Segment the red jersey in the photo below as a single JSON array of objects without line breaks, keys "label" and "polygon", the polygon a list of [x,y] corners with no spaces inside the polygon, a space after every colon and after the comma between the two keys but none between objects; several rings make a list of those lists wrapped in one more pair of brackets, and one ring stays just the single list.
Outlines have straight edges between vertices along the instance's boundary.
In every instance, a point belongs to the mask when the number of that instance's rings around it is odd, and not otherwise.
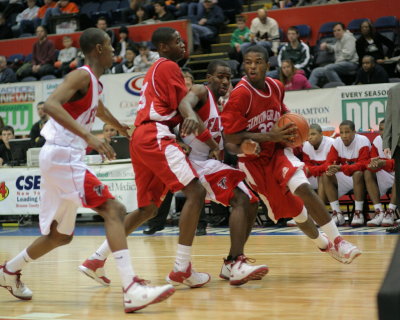
[{"label": "red jersey", "polygon": [[[238,133],[245,130],[249,132],[260,133],[269,132],[280,116],[289,111],[283,102],[284,98],[284,89],[283,84],[279,81],[268,77],[265,79],[266,89],[262,90],[257,89],[250,84],[246,77],[243,77],[232,92],[227,103],[224,108],[221,115],[222,124],[225,133],[230,134]],[[272,142],[265,142],[261,144],[261,155],[271,157],[275,149],[276,143]],[[253,159],[257,157],[253,155],[241,155],[241,159],[246,158]]]},{"label": "red jersey", "polygon": [[346,175],[351,176],[354,172],[359,171],[364,171],[366,167],[370,160],[370,149],[371,145],[369,140],[367,137],[357,134],[356,134],[353,140],[349,146],[345,146],[341,138],[339,137],[336,138],[328,154],[327,159],[327,166],[335,163],[342,166],[341,171]]},{"label": "red jersey", "polygon": [[151,122],[159,122],[171,128],[174,127],[183,120],[177,109],[180,102],[187,93],[187,91],[182,73],[178,65],[174,62],[165,58],[159,58],[147,72],[141,90],[135,126],[137,127],[144,123]]},{"label": "red jersey", "polygon": [[313,177],[321,176],[326,170],[326,162],[327,156],[334,141],[334,139],[330,137],[323,136],[321,143],[317,149],[307,141],[304,143],[303,150],[303,161],[308,169],[309,171],[309,176],[315,176]]}]

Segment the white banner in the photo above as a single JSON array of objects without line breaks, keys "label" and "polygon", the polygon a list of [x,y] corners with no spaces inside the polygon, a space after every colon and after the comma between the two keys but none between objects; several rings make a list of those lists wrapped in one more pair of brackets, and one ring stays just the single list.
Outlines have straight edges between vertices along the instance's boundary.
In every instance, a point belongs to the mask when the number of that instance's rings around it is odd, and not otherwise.
[{"label": "white banner", "polygon": [[[39,214],[40,190],[40,182],[41,178],[39,168],[27,168],[1,168],[0,185],[0,215],[27,214]],[[91,168],[102,182],[108,186],[110,191],[116,199],[122,202],[126,207],[129,212],[137,208],[136,189],[133,170],[131,163],[125,164],[118,164],[91,166]],[[93,211],[86,208],[79,208],[78,213],[88,213]]]}]

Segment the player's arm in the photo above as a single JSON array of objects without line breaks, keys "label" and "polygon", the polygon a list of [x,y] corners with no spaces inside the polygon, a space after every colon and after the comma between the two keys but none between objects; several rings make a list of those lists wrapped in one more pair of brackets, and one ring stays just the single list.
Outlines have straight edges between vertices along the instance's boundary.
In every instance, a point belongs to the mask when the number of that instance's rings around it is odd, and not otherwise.
[{"label": "player's arm", "polygon": [[67,75],[65,79],[49,97],[44,104],[44,111],[57,122],[68,130],[85,140],[89,146],[93,148],[110,159],[114,158],[115,156],[114,152],[109,144],[97,138],[76,122],[73,118],[63,107],[63,105],[76,95],[85,95],[88,89],[90,82],[90,74],[83,70],[76,70]]},{"label": "player's arm", "polygon": [[99,100],[97,112],[97,117],[101,119],[104,122],[108,124],[113,126],[121,135],[128,137],[130,137],[129,133],[131,128],[128,125],[122,124],[115,118],[109,110],[110,109],[106,108],[101,100]]},{"label": "player's arm", "polygon": [[354,172],[359,171],[365,171],[370,160],[370,155],[369,146],[365,146],[359,149],[359,156],[354,164],[348,164],[342,165],[341,171],[345,174],[349,176],[351,176]]}]

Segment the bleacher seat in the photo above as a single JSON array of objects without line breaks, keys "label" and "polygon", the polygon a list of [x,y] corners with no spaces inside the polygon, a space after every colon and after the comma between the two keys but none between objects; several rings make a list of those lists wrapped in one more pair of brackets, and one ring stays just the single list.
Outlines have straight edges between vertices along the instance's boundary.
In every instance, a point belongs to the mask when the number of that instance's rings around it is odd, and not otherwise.
[{"label": "bleacher seat", "polygon": [[397,34],[398,34],[399,22],[396,16],[384,16],[379,18],[375,20],[374,26],[378,32],[392,41],[395,42]]},{"label": "bleacher seat", "polygon": [[363,21],[368,20],[367,18],[357,18],[359,19],[354,19],[349,22],[347,26],[347,29],[353,33],[355,35],[360,33],[360,28]]},{"label": "bleacher seat", "polygon": [[24,78],[19,82],[26,82],[37,81],[37,80],[36,78],[32,76],[29,76]]},{"label": "bleacher seat", "polygon": [[27,55],[26,54],[24,61],[25,62],[31,62],[32,60],[32,53],[31,53]]},{"label": "bleacher seat", "polygon": [[52,80],[58,78],[54,75],[51,74],[43,76],[40,78],[41,81],[46,80]]},{"label": "bleacher seat", "polygon": [[324,85],[323,88],[335,88],[339,86],[345,86],[345,83],[337,81],[338,82],[329,82]]},{"label": "bleacher seat", "polygon": [[7,58],[7,63],[8,67],[9,67],[15,71],[24,63],[24,60],[25,58],[23,54],[13,54]]},{"label": "bleacher seat", "polygon": [[116,1],[106,1],[102,3],[101,4],[97,12],[92,12],[92,18],[95,22],[99,17],[106,17],[108,21],[111,21],[112,19],[112,12],[118,9],[119,7],[120,1],[118,0],[114,0]]},{"label": "bleacher seat", "polygon": [[80,9],[80,14],[85,15],[86,15],[90,20],[93,12],[97,12],[99,10],[100,4],[99,2],[94,2],[94,1],[92,2],[88,2],[83,5]]},{"label": "bleacher seat", "polygon": [[333,38],[333,27],[339,22],[326,22],[320,26],[318,33],[318,42],[320,42],[320,40],[328,38]]},{"label": "bleacher seat", "polygon": [[296,25],[297,30],[298,28],[300,39],[307,42],[308,42],[311,36],[311,27],[309,25],[305,24],[300,24],[302,25]]}]

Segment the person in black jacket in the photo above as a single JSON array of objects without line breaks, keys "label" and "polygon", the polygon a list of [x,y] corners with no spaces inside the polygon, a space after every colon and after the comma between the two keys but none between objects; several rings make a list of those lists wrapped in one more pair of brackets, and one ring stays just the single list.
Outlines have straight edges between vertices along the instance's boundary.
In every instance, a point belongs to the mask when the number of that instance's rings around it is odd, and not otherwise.
[{"label": "person in black jacket", "polygon": [[115,45],[115,51],[114,62],[115,62],[119,63],[123,61],[126,54],[126,52],[128,48],[132,49],[135,55],[135,56],[140,53],[139,52],[137,45],[129,38],[129,31],[127,27],[125,26],[121,26],[119,30],[119,40]]},{"label": "person in black jacket", "polygon": [[359,69],[355,83],[358,84],[368,84],[381,83],[385,83],[389,82],[389,77],[385,69],[381,66],[375,63],[375,59],[369,55],[365,55],[362,59],[362,67]]},{"label": "person in black jacket", "polygon": [[[373,57],[378,64],[382,64],[387,57],[391,57],[394,49],[394,43],[389,39],[375,31],[375,29],[369,20],[365,20],[361,25],[361,34],[360,38],[356,42],[356,47],[357,53],[359,57],[359,63],[362,64],[362,59],[365,55],[369,55]],[[387,46],[387,53],[385,54],[383,46]]]},{"label": "person in black jacket", "polygon": [[48,115],[44,112],[44,101],[42,101],[37,104],[37,110],[40,120],[33,124],[29,135],[31,140],[31,146],[34,147],[41,147],[43,146],[45,142],[45,138],[41,136],[40,132],[43,127],[48,120],[49,119]]},{"label": "person in black jacket", "polygon": [[13,161],[13,157],[11,151],[9,140],[15,138],[14,134],[14,130],[13,127],[5,125],[0,131],[0,134],[2,138],[3,144],[0,145],[0,166],[8,164],[12,162]]},{"label": "person in black jacket", "polygon": [[5,57],[0,55],[0,84],[7,83],[17,82],[17,78],[15,73],[11,68],[7,67],[7,61]]}]

